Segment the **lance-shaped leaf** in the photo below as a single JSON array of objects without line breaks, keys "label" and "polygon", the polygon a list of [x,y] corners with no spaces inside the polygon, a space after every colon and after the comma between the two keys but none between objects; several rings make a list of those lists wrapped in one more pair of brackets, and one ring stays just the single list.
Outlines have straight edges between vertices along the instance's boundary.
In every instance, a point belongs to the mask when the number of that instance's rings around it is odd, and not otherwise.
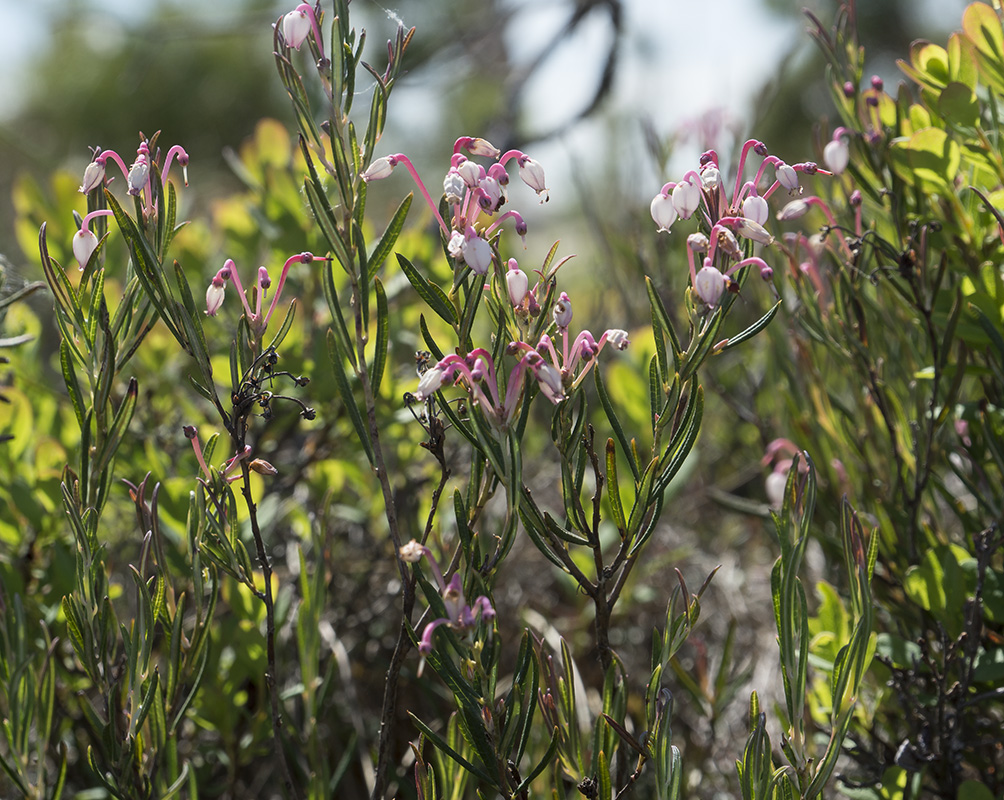
[{"label": "lance-shaped leaf", "polygon": [[400,265],[408,279],[419,295],[434,312],[450,325],[456,327],[459,321],[453,306],[441,288],[428,280],[402,254],[398,253],[397,258]]},{"label": "lance-shaped leaf", "polygon": [[373,278],[383,263],[390,254],[401,232],[413,198],[413,193],[409,193],[401,202],[387,226],[382,237],[370,255],[368,261],[369,277]]},{"label": "lance-shaped leaf", "polygon": [[361,444],[371,464],[373,463],[374,457],[368,431],[364,423],[350,385],[344,368],[343,357],[333,332],[329,329],[327,339],[330,360],[332,364],[337,389]]}]

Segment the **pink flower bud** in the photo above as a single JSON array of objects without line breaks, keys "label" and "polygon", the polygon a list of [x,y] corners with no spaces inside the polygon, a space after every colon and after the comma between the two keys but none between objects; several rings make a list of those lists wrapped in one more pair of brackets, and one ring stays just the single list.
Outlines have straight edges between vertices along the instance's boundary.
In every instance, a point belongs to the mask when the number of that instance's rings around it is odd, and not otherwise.
[{"label": "pink flower bud", "polygon": [[675,208],[681,218],[688,219],[692,216],[700,204],[701,196],[701,190],[699,186],[686,180],[677,184],[672,193],[672,201]]},{"label": "pink flower bud", "polygon": [[690,250],[694,253],[704,253],[708,252],[710,245],[708,237],[704,233],[696,232],[687,236],[687,244]]},{"label": "pink flower bud", "polygon": [[799,218],[809,211],[809,203],[802,199],[794,199],[787,204],[776,214],[778,221],[787,221]]},{"label": "pink flower bud", "polygon": [[776,165],[776,175],[777,179],[781,185],[790,192],[798,190],[798,176],[794,168],[789,165],[782,162]]},{"label": "pink flower bud", "polygon": [[545,194],[543,202],[550,198],[547,192],[545,177],[543,169],[540,164],[528,156],[524,155],[518,159],[520,178],[532,189],[540,196]]},{"label": "pink flower bud", "polygon": [[225,280],[219,276],[215,276],[207,290],[206,297],[206,315],[211,316],[215,316],[224,301],[225,293]]},{"label": "pink flower bud", "polygon": [[80,269],[83,270],[100,242],[94,233],[86,229],[81,229],[76,232],[72,239],[72,249],[74,256],[78,263]]},{"label": "pink flower bud", "polygon": [[135,196],[139,194],[146,185],[149,175],[149,164],[144,156],[140,156],[131,167],[127,177],[127,182],[129,187],[128,194]]},{"label": "pink flower bud", "polygon": [[293,49],[299,50],[311,31],[311,22],[304,10],[299,8],[286,14],[282,20],[282,31],[286,44]]},{"label": "pink flower bud", "polygon": [[260,265],[258,272],[258,285],[261,290],[267,290],[271,285],[271,280],[266,267]]},{"label": "pink flower bud", "polygon": [[671,227],[678,217],[678,213],[670,197],[661,193],[655,196],[650,205],[650,212],[653,219],[658,227],[658,232],[669,232]]},{"label": "pink flower bud", "polygon": [[695,276],[694,289],[699,298],[708,306],[713,308],[719,301],[727,285],[727,278],[717,269],[708,262]]},{"label": "pink flower bud", "polygon": [[750,195],[744,199],[742,206],[742,213],[745,218],[752,221],[763,227],[769,216],[769,210],[767,202],[764,198],[756,195]]},{"label": "pink flower bud", "polygon": [[397,163],[393,157],[382,157],[372,162],[368,168],[362,173],[361,177],[366,182],[383,179],[390,175]]},{"label": "pink flower bud", "polygon": [[82,183],[78,191],[81,193],[87,194],[103,185],[106,170],[104,162],[96,159],[89,163],[85,170]]},{"label": "pink flower bud", "polygon": [[485,240],[473,234],[473,229],[468,227],[469,235],[465,236],[461,251],[464,260],[477,275],[486,275],[491,264],[492,255],[491,248]]},{"label": "pink flower bud", "polygon": [[514,307],[521,306],[525,298],[528,291],[528,277],[517,265],[515,259],[509,259],[509,269],[506,275],[506,281],[508,294],[510,301]]},{"label": "pink flower bud", "polygon": [[773,243],[774,237],[760,224],[748,218],[742,217],[737,229],[740,235],[752,241],[765,245],[769,245]]},{"label": "pink flower bud", "polygon": [[562,381],[561,373],[554,367],[541,360],[534,368],[534,377],[538,380],[542,393],[553,403],[558,404],[564,397],[564,391]]},{"label": "pink flower bud", "polygon": [[500,156],[500,151],[485,139],[477,137],[470,140],[466,145],[467,151],[472,155],[496,159]]},{"label": "pink flower bud", "polygon": [[572,307],[567,293],[562,292],[554,306],[553,311],[553,317],[559,329],[568,327],[572,319],[573,315]]}]

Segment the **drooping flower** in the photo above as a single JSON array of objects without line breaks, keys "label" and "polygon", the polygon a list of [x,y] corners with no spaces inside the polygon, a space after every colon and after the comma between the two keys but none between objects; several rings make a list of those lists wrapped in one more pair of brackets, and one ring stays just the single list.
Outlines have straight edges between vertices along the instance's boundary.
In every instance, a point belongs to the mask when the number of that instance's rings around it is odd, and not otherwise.
[{"label": "drooping flower", "polygon": [[675,206],[671,197],[667,194],[660,192],[653,199],[650,205],[650,214],[658,227],[657,232],[669,232],[673,224],[679,216]]},{"label": "drooping flower", "polygon": [[829,170],[836,175],[842,174],[849,162],[850,153],[847,139],[848,133],[846,129],[839,127],[834,131],[832,140],[824,147],[823,160]]},{"label": "drooping flower", "polygon": [[112,211],[105,209],[94,211],[86,215],[82,220],[80,229],[73,236],[71,245],[74,256],[79,266],[80,270],[84,269],[99,244],[97,236],[89,229],[89,225],[92,220],[98,217],[112,215]]}]

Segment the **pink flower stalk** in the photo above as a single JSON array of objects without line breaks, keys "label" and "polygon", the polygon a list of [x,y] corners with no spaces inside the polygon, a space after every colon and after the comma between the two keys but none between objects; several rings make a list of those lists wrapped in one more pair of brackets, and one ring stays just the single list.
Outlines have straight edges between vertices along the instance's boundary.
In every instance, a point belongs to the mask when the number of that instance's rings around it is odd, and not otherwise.
[{"label": "pink flower stalk", "polygon": [[479,596],[469,605],[464,601],[462,581],[459,572],[453,574],[448,584],[444,579],[443,573],[430,549],[414,540],[400,547],[399,558],[408,563],[416,563],[424,557],[432,570],[445,607],[446,616],[428,623],[424,629],[418,648],[423,657],[427,655],[433,650],[433,634],[437,628],[446,625],[460,634],[474,627],[478,620],[478,615],[483,620],[489,620],[495,617],[496,613],[488,598],[483,595]]},{"label": "pink flower stalk", "polygon": [[92,211],[83,218],[80,229],[74,235],[72,241],[72,251],[81,271],[85,268],[91,256],[99,245],[99,241],[94,233],[89,230],[89,225],[92,220],[98,217],[113,215],[111,210],[104,209]]},{"label": "pink flower stalk", "polygon": [[312,31],[317,48],[323,53],[323,45],[319,25],[313,7],[306,3],[302,3],[293,10],[282,17],[280,21],[284,41],[288,47],[299,50]]},{"label": "pink flower stalk", "polygon": [[[183,427],[184,434],[192,443],[193,449],[204,478],[200,478],[204,483],[212,479],[211,471],[204,458],[196,426],[188,425]],[[234,473],[240,463],[250,455],[252,449],[248,444],[238,452],[225,463],[220,471],[220,475],[229,483],[239,480],[241,476]]]},{"label": "pink flower stalk", "polygon": [[410,159],[406,155],[398,153],[394,155],[383,157],[374,161],[360,176],[365,182],[384,179],[389,176],[397,164],[403,164],[415,182],[420,192],[433,213],[444,233],[449,236],[451,232],[439,212],[438,203],[434,202]]},{"label": "pink flower stalk", "polygon": [[853,254],[849,245],[831,210],[825,201],[817,196],[804,196],[791,201],[778,212],[777,217],[778,221],[788,221],[799,218],[809,211],[812,206],[818,207],[823,213],[826,218],[832,232],[836,234],[844,254],[848,260],[853,260]]},{"label": "pink flower stalk", "polygon": [[104,185],[106,174],[106,162],[110,158],[119,166],[124,177],[128,178],[129,170],[122,159],[114,150],[103,150],[99,147],[95,148],[94,157],[85,170],[82,183],[78,191],[87,194]]},{"label": "pink flower stalk", "polygon": [[232,259],[228,259],[212,279],[206,295],[206,315],[215,316],[223,302],[226,282],[232,279],[240,297],[249,326],[254,334],[260,334],[266,329],[278,303],[291,266],[296,263],[308,264],[316,260],[329,262],[330,258],[317,256],[306,251],[289,257],[284,264],[271,303],[263,317],[262,312],[263,299],[273,283],[265,266],[259,268],[255,285],[256,290],[255,311],[251,309],[235,263]]}]

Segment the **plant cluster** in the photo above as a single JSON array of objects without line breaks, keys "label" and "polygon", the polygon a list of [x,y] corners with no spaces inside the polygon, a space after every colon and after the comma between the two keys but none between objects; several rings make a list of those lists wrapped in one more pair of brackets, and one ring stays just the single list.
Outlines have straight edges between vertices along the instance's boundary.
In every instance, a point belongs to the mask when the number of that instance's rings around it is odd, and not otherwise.
[{"label": "plant cluster", "polygon": [[[641,676],[617,651],[639,565],[650,558],[705,424],[705,377],[736,354],[776,353],[770,398],[784,397],[786,419],[771,419],[767,489],[779,554],[770,579],[783,703],[770,710],[751,692],[746,743],[735,763],[742,798],[818,798],[834,782],[863,796],[1000,792],[1001,664],[1004,345],[1000,237],[997,93],[1004,91],[1004,26],[990,7],[974,4],[948,50],[918,44],[907,67],[922,99],[890,98],[876,79],[865,89],[850,14],[814,34],[831,59],[841,126],[821,151],[823,165],[785,162],[755,138],[740,145],[731,176],[713,149],[651,200],[652,238],[692,228],[671,265],[690,279],[682,298],[643,283],[650,319],[627,330],[591,319],[556,244],[531,269],[508,229],[525,241],[538,224],[523,199],[549,198],[544,166],[522,150],[463,135],[453,142],[439,193],[404,153],[381,155],[381,140],[414,31],[400,27],[375,64],[363,60],[366,35],[350,26],[348,0],[335,0],[330,11],[303,3],[275,22],[272,44],[278,76],[293,106],[294,135],[264,121],[238,161],[247,190],[217,207],[213,221],[179,222],[187,193],[170,180],[174,163],[197,176],[197,158],[143,133],[131,167],[115,151],[96,149],[80,185],[19,186],[20,235],[35,238],[59,336],[51,359],[66,394],[10,390],[0,458],[19,475],[0,483],[0,535],[13,546],[0,560],[0,761],[8,790],[26,798],[275,796],[680,798],[694,782],[672,725],[682,699],[710,696],[677,658],[698,622],[715,573],[692,580],[676,568]],[[505,597],[517,558],[524,593],[549,574],[576,620],[519,613]],[[812,606],[799,576],[812,538],[841,565],[840,590],[823,583]],[[406,228],[414,196],[383,204],[405,169],[424,202],[425,227]],[[609,368],[621,359],[645,386],[645,403],[626,403]],[[713,691],[716,708],[742,688],[727,675],[731,632]],[[824,227],[786,233],[791,221],[818,211]],[[0,340],[6,346],[46,352],[25,336]],[[237,264],[266,262],[249,276]]]}]

